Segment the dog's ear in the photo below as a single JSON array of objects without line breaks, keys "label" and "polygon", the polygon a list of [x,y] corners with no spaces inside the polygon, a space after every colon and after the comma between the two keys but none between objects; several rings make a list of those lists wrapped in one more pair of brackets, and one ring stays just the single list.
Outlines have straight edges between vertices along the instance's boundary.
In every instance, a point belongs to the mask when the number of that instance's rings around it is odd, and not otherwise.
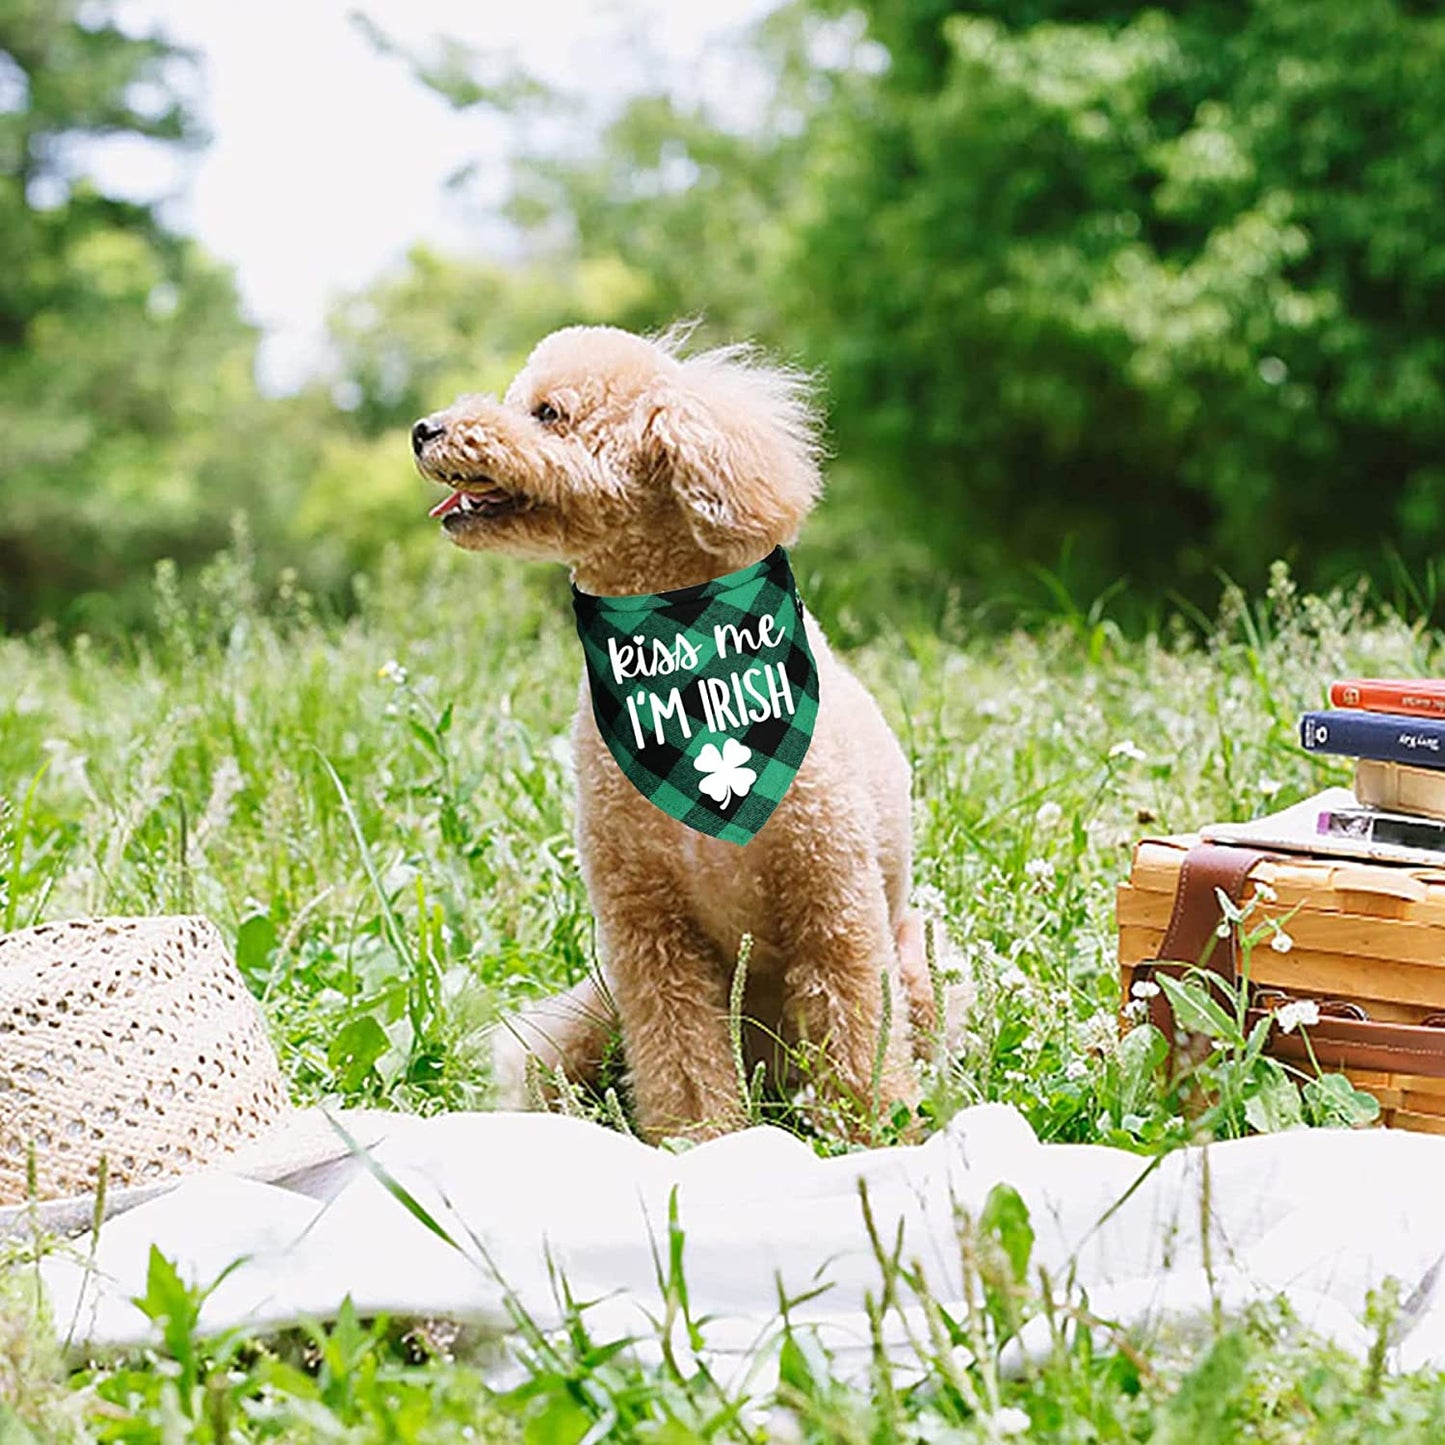
[{"label": "dog's ear", "polygon": [[645,433],[653,465],[676,495],[699,547],[721,554],[791,543],[821,489],[817,427],[808,378],[798,373],[762,366],[748,348],[731,346],[680,361],[651,397]]}]

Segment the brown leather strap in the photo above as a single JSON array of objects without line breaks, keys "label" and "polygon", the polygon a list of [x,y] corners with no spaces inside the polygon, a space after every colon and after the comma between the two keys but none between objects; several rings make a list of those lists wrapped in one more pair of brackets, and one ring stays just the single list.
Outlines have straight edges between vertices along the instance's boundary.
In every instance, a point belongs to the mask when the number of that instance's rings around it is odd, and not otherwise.
[{"label": "brown leather strap", "polygon": [[[1445,1078],[1445,1027],[1426,1025],[1413,1025],[1323,1016],[1306,1030],[1308,1042],[1297,1032],[1285,1033],[1278,1029],[1272,1030],[1267,1051],[1274,1057],[1309,1066],[1312,1058],[1323,1068],[1348,1068],[1398,1074]],[[1264,1011],[1250,1009],[1249,1026],[1265,1015]]]},{"label": "brown leather strap", "polygon": [[1171,918],[1158,957],[1188,967],[1204,967],[1232,983],[1238,974],[1237,932],[1232,928],[1221,938],[1222,911],[1216,892],[1223,892],[1235,906],[1240,905],[1245,884],[1251,871],[1267,855],[1249,848],[1202,843],[1191,848],[1181,866]]},{"label": "brown leather strap", "polygon": [[[1232,986],[1239,974],[1237,930],[1230,928],[1224,937],[1219,932],[1223,916],[1217,893],[1221,891],[1236,905],[1240,905],[1248,875],[1266,854],[1247,848],[1201,843],[1190,849],[1181,864],[1170,920],[1157,958],[1136,970],[1135,979],[1146,980],[1161,972],[1177,979],[1190,969],[1204,968]],[[1149,1000],[1149,1020],[1174,1047],[1175,1035],[1173,1011],[1162,990]]]}]

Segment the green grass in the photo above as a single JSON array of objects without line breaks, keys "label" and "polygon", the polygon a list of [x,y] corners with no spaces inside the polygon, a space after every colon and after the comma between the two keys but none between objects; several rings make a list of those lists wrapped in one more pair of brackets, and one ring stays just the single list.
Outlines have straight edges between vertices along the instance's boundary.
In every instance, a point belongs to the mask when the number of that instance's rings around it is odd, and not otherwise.
[{"label": "green grass", "polygon": [[[482,1030],[518,999],[573,982],[593,960],[592,926],[572,844],[566,730],[577,693],[578,656],[560,574],[447,554],[426,579],[382,574],[347,622],[320,621],[294,589],[258,599],[243,552],[220,558],[193,594],[159,577],[155,628],[117,656],[78,639],[0,639],[0,924],[8,928],[75,914],[198,911],[219,922],[267,1013],[295,1097],[427,1111],[487,1105]],[[984,634],[960,616],[917,628],[849,615],[856,602],[833,578],[815,590],[841,635],[876,634],[850,658],[880,700],[914,764],[918,894],[947,928],[977,986],[966,1051],[930,1074],[926,1128],[983,1099],[1017,1105],[1044,1138],[1166,1148],[1187,1133],[1143,1031],[1118,1042],[1112,900],[1137,836],[1257,813],[1347,776],[1296,748],[1295,718],[1338,672],[1406,673],[1439,669],[1441,638],[1393,617],[1365,616],[1357,598],[1299,599],[1282,573],[1258,605],[1228,596],[1220,618],[1129,641],[1101,616],[1069,606],[1030,633]],[[1273,1311],[1143,1359],[1125,1339],[1099,1350],[1061,1324],[1054,1359],[1021,1379],[1002,1379],[995,1360],[1016,1319],[1041,1307],[1036,1281],[1002,1277],[984,1221],[978,1309],[932,1342],[925,1384],[906,1387],[880,1373],[867,1390],[841,1384],[803,1339],[790,1344],[777,1394],[745,1403],[678,1363],[647,1369],[590,1336],[584,1310],[563,1339],[527,1338],[521,1385],[496,1393],[466,1339],[444,1348],[401,1323],[355,1321],[266,1341],[196,1342],[178,1325],[173,1349],[70,1374],[26,1324],[25,1270],[10,1270],[0,1311],[0,1439],[241,1440],[655,1439],[989,1440],[1021,1422],[1037,1440],[1423,1440],[1445,1438],[1445,1380],[1431,1375],[1394,1379],[1302,1339]],[[1259,1081],[1245,1070],[1233,1103],[1197,1126],[1236,1133]]]}]

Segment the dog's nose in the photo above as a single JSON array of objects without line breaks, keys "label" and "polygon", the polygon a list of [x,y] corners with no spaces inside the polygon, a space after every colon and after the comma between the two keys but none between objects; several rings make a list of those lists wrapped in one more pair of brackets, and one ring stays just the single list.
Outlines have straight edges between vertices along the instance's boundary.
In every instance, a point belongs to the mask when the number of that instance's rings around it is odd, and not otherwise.
[{"label": "dog's nose", "polygon": [[443,435],[446,430],[445,426],[436,424],[430,418],[423,418],[415,423],[412,429],[411,437],[414,454],[420,454],[427,442]]}]

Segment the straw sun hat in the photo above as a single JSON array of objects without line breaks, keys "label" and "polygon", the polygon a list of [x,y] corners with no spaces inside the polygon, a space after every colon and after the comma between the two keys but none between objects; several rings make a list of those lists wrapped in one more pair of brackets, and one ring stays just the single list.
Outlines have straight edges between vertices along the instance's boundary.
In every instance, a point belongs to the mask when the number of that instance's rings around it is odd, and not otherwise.
[{"label": "straw sun hat", "polygon": [[[93,1220],[102,1159],[105,1163],[104,1213],[115,1213],[208,1167],[269,1181],[345,1156],[350,1146],[322,1111],[291,1107],[259,1006],[248,991],[214,923],[195,917],[80,919],[0,935],[0,1237],[35,1225],[58,1233],[86,1226]],[[370,1110],[338,1115],[347,1132],[365,1148],[382,1135],[387,1116]]]}]

